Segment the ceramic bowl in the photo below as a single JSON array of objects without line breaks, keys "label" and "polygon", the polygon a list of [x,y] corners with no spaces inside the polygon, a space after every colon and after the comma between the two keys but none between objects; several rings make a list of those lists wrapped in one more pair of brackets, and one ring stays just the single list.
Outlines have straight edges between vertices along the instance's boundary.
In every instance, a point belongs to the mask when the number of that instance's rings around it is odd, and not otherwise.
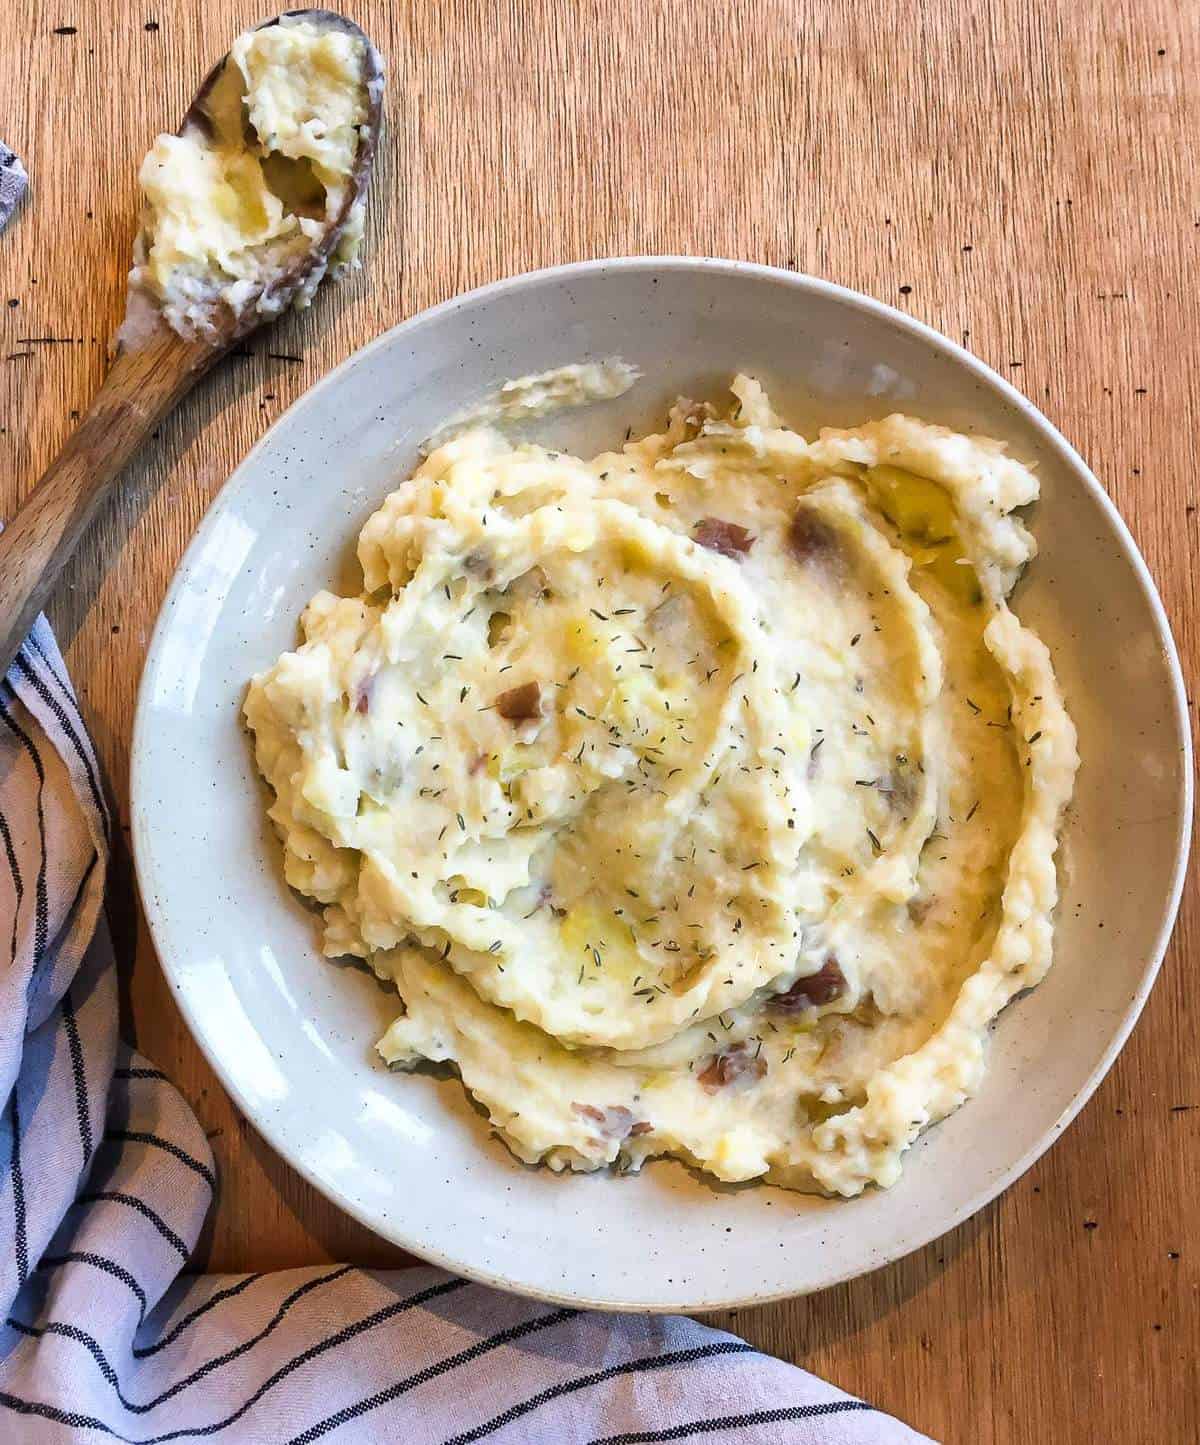
[{"label": "ceramic bowl", "polygon": [[[814,1291],[894,1260],[964,1221],[1016,1179],[1061,1133],[1107,1071],[1144,1004],[1176,913],[1190,827],[1190,758],[1180,671],[1162,606],[1128,531],[1084,462],[1046,419],[998,375],[946,339],[874,300],[805,276],[732,262],[651,258],[596,262],[517,277],[455,299],[387,331],[310,390],[274,426],[222,489],[182,561],[160,615],[141,685],[133,752],[133,834],[141,893],[158,955],[190,1028],[230,1095],[271,1145],[330,1199],[382,1236],[454,1271],[530,1295],[603,1307],[702,1310]],[[239,713],[247,678],[295,643],[300,608],[323,585],[358,590],[353,544],[363,522],[415,461],[421,440],[510,377],[614,353],[639,366],[644,379],[624,398],[551,417],[531,428],[539,439],[588,453],[655,426],[675,395],[718,396],[738,369],[760,377],[792,427],[856,423],[896,410],[1002,438],[1041,474],[1043,494],[1031,517],[1041,553],[1017,592],[1016,609],[1052,647],[1084,759],[1065,836],[1055,964],[1043,985],[1008,1008],[994,1028],[983,1092],[918,1141],[895,1188],[836,1203],[766,1187],[714,1188],[676,1163],[652,1163],[639,1176],[562,1176],[521,1166],[494,1137],[454,1080],[388,1074],[373,1050],[396,1005],[368,976],[320,957],[312,915],[287,891]]]}]

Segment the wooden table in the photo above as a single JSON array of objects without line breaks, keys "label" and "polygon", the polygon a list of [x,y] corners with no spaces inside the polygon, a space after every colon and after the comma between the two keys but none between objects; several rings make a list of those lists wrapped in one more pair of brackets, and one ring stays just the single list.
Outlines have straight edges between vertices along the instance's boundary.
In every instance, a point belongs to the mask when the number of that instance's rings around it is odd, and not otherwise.
[{"label": "wooden table", "polygon": [[[1020,386],[1085,453],[1129,521],[1164,594],[1190,675],[1200,654],[1196,603],[1197,261],[1200,249],[1200,7],[1195,0],[928,0],[805,0],[801,3],[640,0],[366,0],[349,8],[375,38],[389,64],[389,124],[378,169],[364,273],[228,361],[155,435],[64,579],[53,618],[127,820],[128,747],[137,681],[158,605],[186,541],[224,478],[286,405],[365,340],[429,304],[511,272],[591,256],[671,251],[739,257],[814,272],[883,298],[961,340]],[[1194,978],[1198,897],[1193,877],[1166,969],[1132,1041],[1091,1104],[1053,1151],[977,1219],[897,1265],[822,1295],[721,1321],[949,1441],[1195,1441],[1200,1435],[1200,1015]],[[136,168],[154,133],[174,126],[198,79],[240,28],[266,13],[249,0],[8,0],[0,56],[0,135],[26,158],[34,185],[23,211],[0,242],[0,515],[9,515],[61,443],[104,373],[106,343],[119,319],[136,206]],[[400,1257],[320,1198],[271,1153],[226,1099],[181,1023],[141,926],[126,997],[135,1042],[177,1080],[209,1130],[225,1184],[203,1264],[243,1271],[337,1259],[384,1265]]]}]

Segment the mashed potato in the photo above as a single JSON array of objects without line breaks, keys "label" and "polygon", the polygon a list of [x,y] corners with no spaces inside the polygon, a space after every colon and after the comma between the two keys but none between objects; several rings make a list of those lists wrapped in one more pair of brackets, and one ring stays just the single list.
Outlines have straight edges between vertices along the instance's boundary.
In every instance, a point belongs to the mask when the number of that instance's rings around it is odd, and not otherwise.
[{"label": "mashed potato", "polygon": [[[305,305],[327,268],[318,266],[298,296],[278,286],[291,267],[304,259],[348,205],[351,178],[370,109],[363,40],[348,32],[285,16],[276,24],[240,35],[207,98],[203,123],[192,122],[178,135],[159,135],[139,173],[146,203],[130,288],[153,296],[172,327],[184,334],[213,331],[214,305],[239,313],[251,306],[267,317],[292,300]],[[349,213],[334,261],[335,269],[355,264],[363,230],[363,204],[360,199]]]},{"label": "mashed potato", "polygon": [[782,425],[756,381],[738,375],[727,412],[681,400],[664,432],[586,462],[474,428],[441,445],[368,521],[360,537],[361,597],[316,596],[303,616],[304,644],[252,682],[245,708],[292,886],[321,906],[325,952],[359,957],[397,987],[404,1009],[378,1046],[389,1064],[451,1063],[520,1159],[585,1170],[675,1155],[726,1181],[758,1179],[846,1195],[896,1180],[905,1148],[980,1086],[987,1025],[1015,993],[1038,982],[1051,962],[1057,832],[1078,765],[1074,737],[1045,646],[1012,615],[1005,600],[1035,544],[1012,510],[1035,500],[1037,479],[998,445],[898,416],[808,441]]}]

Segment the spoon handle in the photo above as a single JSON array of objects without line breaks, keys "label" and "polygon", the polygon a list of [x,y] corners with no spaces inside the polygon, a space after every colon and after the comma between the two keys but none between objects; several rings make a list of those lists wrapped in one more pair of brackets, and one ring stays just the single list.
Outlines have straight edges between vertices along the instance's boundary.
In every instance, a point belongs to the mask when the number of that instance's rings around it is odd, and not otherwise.
[{"label": "spoon handle", "polygon": [[92,517],[129,459],[156,424],[189,389],[216,356],[213,347],[182,338],[161,322],[156,322],[138,342],[119,351],[106,378],[78,426],[17,513],[0,533],[0,677],[6,672]]}]

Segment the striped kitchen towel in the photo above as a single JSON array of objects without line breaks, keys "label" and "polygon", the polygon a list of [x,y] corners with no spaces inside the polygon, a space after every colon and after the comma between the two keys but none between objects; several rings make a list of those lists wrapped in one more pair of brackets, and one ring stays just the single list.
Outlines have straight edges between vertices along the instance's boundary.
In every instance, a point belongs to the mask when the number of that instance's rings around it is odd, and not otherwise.
[{"label": "striped kitchen towel", "polygon": [[517,1298],[426,1268],[387,1272],[342,1266],[231,1277],[183,1273],[220,1187],[206,1137],[186,1103],[159,1070],[117,1041],[116,963],[103,908],[111,820],[96,755],[49,627],[40,618],[0,688],[0,943],[11,955],[0,971],[0,1301],[0,1441],[41,1442],[313,1442],[330,1436],[339,1442],[465,1445],[469,1442],[623,1445],[655,1441],[900,1444],[926,1438],[793,1366],[762,1355],[741,1340],[680,1317],[600,1315]]},{"label": "striped kitchen towel", "polygon": [[19,158],[0,141],[0,230],[2,230],[15,211],[27,187],[27,175]]}]

